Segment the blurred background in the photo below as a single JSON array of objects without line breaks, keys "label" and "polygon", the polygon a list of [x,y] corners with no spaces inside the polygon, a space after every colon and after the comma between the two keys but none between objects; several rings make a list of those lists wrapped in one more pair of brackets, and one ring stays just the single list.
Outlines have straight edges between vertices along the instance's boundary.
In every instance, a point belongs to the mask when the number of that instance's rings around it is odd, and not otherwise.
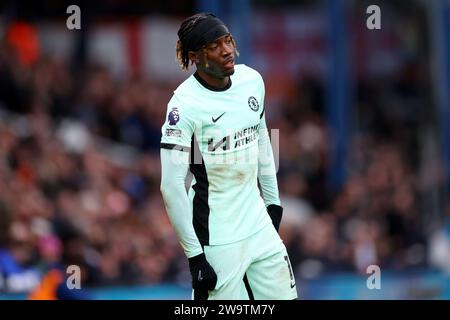
[{"label": "blurred background", "polygon": [[[265,79],[268,127],[279,130],[279,165],[278,178],[284,212],[280,233],[289,251],[300,299],[450,299],[450,2],[446,0],[373,1],[357,0],[272,0],[188,1],[163,0],[45,1],[25,2],[5,0],[0,3],[0,299],[66,298],[119,299],[190,299],[190,277],[187,262],[166,215],[159,189],[160,178],[159,145],[167,104],[174,89],[194,70],[182,73],[175,58],[176,33],[182,19],[201,10],[215,13],[230,26],[241,54],[237,61],[259,70]],[[67,265],[80,266],[82,290],[64,290]],[[366,8],[374,3],[381,8],[381,30],[368,30]],[[81,30],[68,30],[66,20],[73,14],[65,11],[74,3],[81,9]],[[369,265],[379,265],[381,272],[381,289],[368,289]]]}]

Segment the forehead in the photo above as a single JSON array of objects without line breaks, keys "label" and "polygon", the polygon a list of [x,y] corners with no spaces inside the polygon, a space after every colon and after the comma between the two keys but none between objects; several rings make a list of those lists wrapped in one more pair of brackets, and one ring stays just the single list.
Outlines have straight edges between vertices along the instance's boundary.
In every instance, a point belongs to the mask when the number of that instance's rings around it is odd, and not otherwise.
[{"label": "forehead", "polygon": [[207,45],[208,45],[221,42],[222,41],[224,41],[231,36],[231,33],[227,33],[229,34],[226,34],[220,37],[215,40],[208,43]]}]

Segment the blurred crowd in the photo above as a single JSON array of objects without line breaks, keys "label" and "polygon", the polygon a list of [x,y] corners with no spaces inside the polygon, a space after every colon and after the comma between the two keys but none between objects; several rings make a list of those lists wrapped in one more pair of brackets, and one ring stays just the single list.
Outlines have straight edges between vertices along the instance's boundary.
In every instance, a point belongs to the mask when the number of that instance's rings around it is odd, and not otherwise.
[{"label": "blurred crowd", "polygon": [[[286,213],[280,230],[289,248],[292,262],[296,266],[298,277],[310,279],[328,272],[356,272],[365,275],[368,265],[379,265],[382,269],[397,270],[419,269],[427,266],[427,229],[421,203],[422,184],[419,178],[414,149],[417,137],[417,124],[411,123],[405,128],[405,118],[392,119],[387,124],[387,115],[376,111],[378,104],[386,103],[377,88],[365,87],[366,83],[362,82],[358,91],[369,92],[358,98],[358,104],[368,104],[367,110],[371,110],[371,114],[364,114],[366,123],[360,127],[349,143],[348,176],[343,186],[337,191],[327,181],[333,137],[325,122],[319,106],[324,95],[323,86],[313,79],[306,78],[298,84],[297,94],[285,102],[280,117],[271,125],[280,129],[280,169],[279,174],[280,188]],[[419,92],[420,87],[411,87]]]},{"label": "blurred crowd", "polygon": [[[160,176],[159,150],[160,128],[164,120],[166,105],[177,83],[159,83],[142,76],[115,79],[105,66],[87,65],[80,70],[70,70],[70,64],[57,58],[41,56],[21,57],[10,43],[3,41],[0,46],[0,270],[3,275],[0,290],[25,291],[34,287],[44,273],[55,264],[80,266],[83,285],[90,286],[176,282],[189,285],[187,262],[167,217],[159,190]],[[417,118],[390,114],[387,99],[406,104],[423,90],[419,75],[411,77],[411,70],[406,68],[393,85],[389,96],[380,94],[386,90],[380,83],[360,82],[356,101],[361,124],[350,140],[348,178],[342,187],[335,189],[328,184],[328,177],[333,136],[326,124],[323,109],[324,84],[314,77],[302,76],[277,109],[267,105],[269,127],[280,129],[280,166],[278,176],[284,214],[280,232],[289,252],[297,277],[309,279],[332,272],[353,272],[365,274],[367,266],[374,264],[386,269],[399,270],[427,267],[428,232],[425,228],[421,197],[430,185],[420,180],[417,156]],[[439,171],[431,184],[441,183]]]},{"label": "blurred crowd", "polygon": [[[75,77],[68,65],[54,59],[42,57],[29,64],[25,63],[12,48],[3,43],[0,52],[0,111],[0,191],[2,206],[0,217],[0,268],[5,279],[14,274],[26,273],[29,280],[29,270],[38,271],[37,277],[56,263],[80,266],[84,285],[95,285],[146,283],[174,280],[178,274],[172,270],[178,267],[179,245],[170,226],[159,191],[160,175],[159,151],[160,127],[164,120],[164,107],[170,97],[171,88],[158,86],[144,79],[129,79],[122,82],[112,78],[105,68],[98,66],[89,66]],[[28,281],[31,287],[36,281]]]}]

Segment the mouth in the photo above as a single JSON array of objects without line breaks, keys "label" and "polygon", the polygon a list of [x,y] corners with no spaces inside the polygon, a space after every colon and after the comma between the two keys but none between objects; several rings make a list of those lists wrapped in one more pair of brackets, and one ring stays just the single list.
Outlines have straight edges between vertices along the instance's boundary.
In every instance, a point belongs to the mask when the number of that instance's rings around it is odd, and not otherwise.
[{"label": "mouth", "polygon": [[231,59],[227,59],[224,63],[225,64],[223,64],[226,69],[230,69],[234,68],[234,64],[235,64],[234,58],[229,58]]}]

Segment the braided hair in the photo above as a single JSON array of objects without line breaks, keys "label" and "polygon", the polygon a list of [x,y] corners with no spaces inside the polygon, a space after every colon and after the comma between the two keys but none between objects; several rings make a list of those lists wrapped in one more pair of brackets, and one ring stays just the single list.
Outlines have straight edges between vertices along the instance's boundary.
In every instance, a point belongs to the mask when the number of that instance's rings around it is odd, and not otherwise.
[{"label": "braided hair", "polygon": [[[210,17],[212,14],[204,13],[199,13],[194,15],[187,18],[182,22],[178,32],[178,38],[176,45],[176,57],[182,70],[188,70],[189,66],[189,59],[187,47],[182,44],[186,41],[187,37],[196,25],[199,22]],[[232,43],[236,51],[236,55],[240,55],[237,49],[236,44],[232,36],[230,35]],[[203,46],[202,49],[206,58],[207,53],[206,46]],[[191,61],[191,65],[195,62]],[[205,66],[208,67],[208,65]]]}]

